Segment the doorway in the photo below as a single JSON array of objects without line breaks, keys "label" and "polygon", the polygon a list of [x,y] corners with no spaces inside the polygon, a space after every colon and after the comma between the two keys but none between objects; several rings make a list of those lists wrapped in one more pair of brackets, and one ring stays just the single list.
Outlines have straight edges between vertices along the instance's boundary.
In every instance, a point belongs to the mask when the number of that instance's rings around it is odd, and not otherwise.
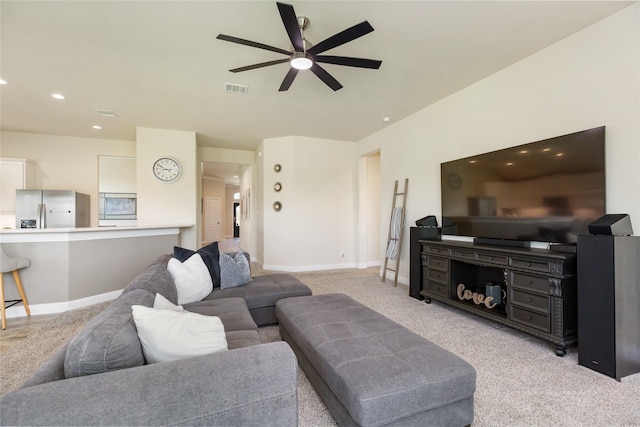
[{"label": "doorway", "polygon": [[239,238],[240,236],[240,203],[238,202],[234,202],[233,205],[233,234],[234,238]]},{"label": "doorway", "polygon": [[204,234],[204,244],[215,242],[220,240],[221,230],[221,198],[205,197],[204,200],[203,218]]}]

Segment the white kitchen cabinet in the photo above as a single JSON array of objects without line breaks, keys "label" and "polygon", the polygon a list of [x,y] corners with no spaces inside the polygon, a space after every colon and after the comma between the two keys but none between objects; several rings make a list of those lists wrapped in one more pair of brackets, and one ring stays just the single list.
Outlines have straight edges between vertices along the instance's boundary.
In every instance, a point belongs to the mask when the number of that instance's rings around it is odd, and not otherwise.
[{"label": "white kitchen cabinet", "polygon": [[0,226],[3,228],[12,228],[15,226],[16,194],[16,189],[33,189],[35,180],[34,175],[34,164],[25,159],[0,158]]}]

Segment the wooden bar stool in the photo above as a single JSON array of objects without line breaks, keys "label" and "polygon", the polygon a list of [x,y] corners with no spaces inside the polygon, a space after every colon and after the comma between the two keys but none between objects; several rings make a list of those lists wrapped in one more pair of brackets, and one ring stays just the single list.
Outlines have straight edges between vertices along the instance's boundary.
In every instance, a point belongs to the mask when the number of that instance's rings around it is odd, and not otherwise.
[{"label": "wooden bar stool", "polygon": [[[30,259],[8,257],[0,246],[1,259],[0,257],[0,268],[1,272],[0,277],[0,298],[2,299],[1,312],[1,320],[2,330],[6,329],[6,309],[22,301],[27,315],[30,316],[30,311],[27,299],[25,294],[19,277],[18,270],[30,266]],[[12,273],[16,286],[21,298],[17,300],[5,300],[4,291],[4,273]],[[10,305],[4,305],[8,303]]]}]

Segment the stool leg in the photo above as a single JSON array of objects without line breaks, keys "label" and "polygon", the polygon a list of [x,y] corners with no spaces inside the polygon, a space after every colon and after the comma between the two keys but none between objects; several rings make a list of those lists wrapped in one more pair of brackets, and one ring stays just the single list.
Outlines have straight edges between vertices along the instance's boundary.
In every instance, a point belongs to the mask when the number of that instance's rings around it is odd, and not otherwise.
[{"label": "stool leg", "polygon": [[27,299],[25,294],[20,280],[18,270],[13,270],[12,273],[17,288],[23,302],[24,307],[27,315],[30,316],[30,310]]},{"label": "stool leg", "polygon": [[6,317],[5,308],[4,287],[4,279],[3,281],[4,274],[0,272],[0,298],[2,302],[0,306],[1,316],[1,322],[2,330],[6,330]]}]

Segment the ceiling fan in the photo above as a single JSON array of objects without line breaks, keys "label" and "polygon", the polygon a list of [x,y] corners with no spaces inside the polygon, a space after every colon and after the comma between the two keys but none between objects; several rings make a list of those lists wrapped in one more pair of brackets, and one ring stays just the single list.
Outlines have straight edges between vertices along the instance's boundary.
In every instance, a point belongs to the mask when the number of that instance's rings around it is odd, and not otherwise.
[{"label": "ceiling fan", "polygon": [[304,31],[309,24],[308,18],[297,16],[292,5],[276,2],[282,20],[292,45],[291,51],[248,40],[222,34],[217,35],[217,39],[271,51],[286,55],[286,58],[251,65],[228,70],[235,73],[283,63],[290,62],[291,66],[278,91],[287,91],[300,70],[310,69],[313,73],[332,89],[336,91],[344,87],[323,68],[318,63],[324,63],[354,67],[374,69],[378,69],[383,61],[368,59],[326,55],[319,55],[326,51],[349,42],[375,30],[366,20],[330,37],[315,45],[311,45],[304,37]]}]

